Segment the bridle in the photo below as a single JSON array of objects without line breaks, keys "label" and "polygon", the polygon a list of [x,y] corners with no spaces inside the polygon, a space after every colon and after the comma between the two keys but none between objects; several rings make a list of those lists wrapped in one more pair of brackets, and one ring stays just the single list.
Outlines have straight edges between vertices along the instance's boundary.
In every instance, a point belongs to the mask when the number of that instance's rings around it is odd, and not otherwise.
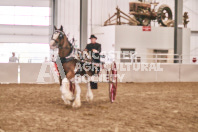
[{"label": "bridle", "polygon": [[[54,36],[52,34],[51,40],[53,40],[54,41],[57,46],[58,44],[58,47],[56,48],[61,49],[69,49],[67,45],[66,47],[60,46],[59,42],[60,44],[60,40],[64,38],[65,33],[64,32],[59,30],[56,30],[54,31],[60,33],[58,37],[58,41],[52,37]],[[69,53],[66,57],[70,56],[70,55],[73,51],[74,47],[73,46],[70,42],[70,40],[69,42],[67,38],[66,42],[67,41],[71,48]]]},{"label": "bridle", "polygon": [[[59,49],[64,49],[62,46],[58,45],[60,41],[61,40],[59,39],[63,39],[63,36],[66,34],[64,32],[59,30],[56,30],[54,31],[60,33],[58,38],[59,40],[58,42],[57,40],[53,38],[53,36],[52,34],[51,40],[55,41],[55,44],[57,44]],[[65,47],[66,49],[68,48],[66,47]]]}]

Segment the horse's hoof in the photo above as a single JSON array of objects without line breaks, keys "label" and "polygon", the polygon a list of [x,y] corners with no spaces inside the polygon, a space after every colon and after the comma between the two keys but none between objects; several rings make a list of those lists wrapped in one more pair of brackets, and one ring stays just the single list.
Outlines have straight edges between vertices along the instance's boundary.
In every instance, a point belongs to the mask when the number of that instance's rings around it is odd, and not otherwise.
[{"label": "horse's hoof", "polygon": [[72,107],[75,108],[79,108],[81,105],[81,101],[79,100],[75,100],[73,103]]},{"label": "horse's hoof", "polygon": [[66,98],[69,100],[73,102],[75,98],[73,95],[69,97]]},{"label": "horse's hoof", "polygon": [[71,101],[73,101],[75,99],[73,94],[72,94],[66,93],[68,94],[64,94],[65,99]]},{"label": "horse's hoof", "polygon": [[93,101],[93,96],[86,96],[86,100],[89,102]]},{"label": "horse's hoof", "polygon": [[64,103],[69,106],[71,105],[71,103],[68,99],[67,102]]},{"label": "horse's hoof", "polygon": [[87,101],[90,102],[93,100],[93,93],[87,93],[86,98]]},{"label": "horse's hoof", "polygon": [[65,104],[67,105],[71,105],[71,102],[70,101],[66,99],[62,96],[62,98]]}]

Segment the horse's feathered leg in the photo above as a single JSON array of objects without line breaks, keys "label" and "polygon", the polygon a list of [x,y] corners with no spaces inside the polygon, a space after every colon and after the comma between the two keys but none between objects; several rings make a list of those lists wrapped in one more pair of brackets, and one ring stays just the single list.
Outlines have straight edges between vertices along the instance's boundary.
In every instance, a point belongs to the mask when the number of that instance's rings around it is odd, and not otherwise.
[{"label": "horse's feathered leg", "polygon": [[[87,90],[86,99],[88,102],[93,100],[93,94],[91,90],[90,81],[88,81],[87,84]],[[89,80],[89,79],[88,78],[88,80]]]},{"label": "horse's feathered leg", "polygon": [[61,84],[60,90],[62,94],[62,98],[66,105],[70,105],[71,104],[70,100],[71,102],[74,98],[73,94],[70,90],[69,87],[70,89],[70,83],[65,77],[62,81],[62,86]]},{"label": "horse's feathered leg", "polygon": [[81,106],[81,98],[80,100],[81,89],[77,81],[75,81],[76,95],[76,97],[74,101],[72,106],[75,108],[77,108]]}]

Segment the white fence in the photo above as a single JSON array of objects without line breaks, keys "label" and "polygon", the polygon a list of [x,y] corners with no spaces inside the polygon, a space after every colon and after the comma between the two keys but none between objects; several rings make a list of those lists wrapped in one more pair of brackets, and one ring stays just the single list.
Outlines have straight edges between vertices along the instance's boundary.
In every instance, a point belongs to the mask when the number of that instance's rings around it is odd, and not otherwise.
[{"label": "white fence", "polygon": [[[139,63],[137,62],[146,63],[162,63],[171,64],[175,62],[173,61],[177,61],[177,63],[188,64],[198,64],[198,54],[187,55],[169,54],[142,54],[134,52],[128,53],[122,53],[120,51],[116,52],[104,52],[106,56],[105,61],[106,62],[111,61],[113,61],[108,59],[115,59],[118,61],[116,62],[121,62],[124,60],[129,63]],[[58,50],[56,49],[55,51],[43,52],[15,52],[18,59],[18,62],[23,63],[42,63],[46,61],[50,61],[53,54],[54,55],[56,56],[58,54]],[[5,52],[1,52],[0,55],[0,63],[7,63],[9,62],[9,58],[11,54],[12,53]],[[196,59],[196,62],[193,62],[193,59]]]},{"label": "white fence", "polygon": [[171,64],[175,63],[176,60],[176,63],[185,64],[198,64],[198,55],[186,55],[170,54],[136,54],[136,53],[129,55],[131,54],[126,54],[122,53],[121,55],[125,57],[121,57],[117,56],[117,60],[120,60],[120,62],[123,60],[131,60],[128,62],[133,63],[139,63],[137,62],[146,63],[162,63]]},{"label": "white fence", "polygon": [[[118,73],[121,77],[122,74],[124,78],[121,81],[118,77],[118,81],[125,82],[198,82],[198,65],[196,64],[159,64],[160,68],[164,70],[162,71],[140,71],[142,70],[135,71],[132,65],[130,71],[125,71],[118,69]],[[1,68],[0,77],[0,83],[36,83],[34,84],[41,83],[58,83],[58,79],[54,77],[56,73],[54,73],[54,69],[53,64],[52,62],[50,67],[49,63],[42,63],[44,64],[38,63],[0,63],[0,70]],[[43,82],[38,81],[39,75],[41,73],[44,77]],[[43,64],[45,66],[43,70],[42,68]],[[131,64],[134,65],[139,65],[137,64]],[[153,64],[156,65],[158,64]]]},{"label": "white fence", "polygon": [[[106,58],[101,58],[102,61],[108,62],[112,62],[116,58],[117,58],[116,62],[119,66],[119,64],[131,64],[131,67],[130,71],[125,71],[118,69],[118,75],[124,75],[122,79],[118,78],[118,82],[198,82],[198,56],[196,55],[190,56],[170,54],[138,54],[134,53],[128,54],[122,54],[118,53],[116,57],[114,52],[113,54],[106,55]],[[36,60],[40,59],[39,63],[31,63],[36,61],[31,61],[28,63],[0,63],[0,83],[39,83],[43,82],[48,83],[58,83],[57,76],[54,72],[54,67],[53,63],[41,63],[44,62],[42,57],[36,59]],[[140,71],[142,70],[135,71],[132,67],[140,64],[149,64],[147,65],[154,64],[156,67],[159,63],[163,71],[153,71],[155,70],[147,71]],[[38,81],[38,79],[40,74],[44,74],[45,77],[40,79],[43,81]],[[28,60],[29,59],[34,60],[34,57],[29,56]],[[43,70],[41,68],[44,64],[45,66]],[[19,59],[23,60],[24,58],[22,57]],[[195,60],[193,63],[193,58]],[[105,78],[103,81],[107,80]]]},{"label": "white fence", "polygon": [[[163,71],[153,71],[155,70],[147,71],[140,71],[142,70],[134,71],[133,69],[129,71],[120,71],[119,69],[118,74],[120,75],[124,74],[124,79],[123,77],[122,82],[198,82],[198,65],[194,64],[161,64],[159,65],[162,70]],[[132,65],[137,65],[138,64],[134,64]],[[134,66],[136,67],[138,66]]]},{"label": "white fence", "polygon": [[[52,71],[54,72],[55,71],[53,65],[54,67],[53,63],[0,63],[0,70],[1,68],[0,77],[0,83],[58,83],[58,82],[55,77],[55,80]],[[43,74],[44,72],[43,78],[44,76],[44,80],[41,82],[38,81],[39,74]],[[44,69],[41,68],[44,66]]]}]

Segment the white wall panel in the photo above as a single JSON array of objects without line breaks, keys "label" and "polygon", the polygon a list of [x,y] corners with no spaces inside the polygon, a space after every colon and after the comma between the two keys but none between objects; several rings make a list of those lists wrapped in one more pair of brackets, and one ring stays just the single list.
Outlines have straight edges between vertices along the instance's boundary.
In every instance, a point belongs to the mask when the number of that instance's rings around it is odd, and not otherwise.
[{"label": "white wall panel", "polygon": [[77,38],[77,44],[79,44],[80,34],[79,35],[80,31],[80,0],[58,0],[57,11],[58,9],[57,18],[57,28],[59,28],[62,24],[64,28],[64,30],[66,33],[66,34],[70,33],[69,39],[70,38],[75,37],[76,40]]},{"label": "white wall panel", "polygon": [[115,36],[115,27],[113,26],[105,26],[107,27],[99,28],[101,27],[95,28],[93,29],[93,33],[97,36],[98,40],[96,41],[101,44],[102,48],[102,51],[107,51],[105,52],[114,51],[115,49],[115,39],[116,41]]},{"label": "white wall panel", "polygon": [[195,57],[196,55],[198,59],[198,33],[191,33],[191,50],[190,48],[191,52],[191,55]]},{"label": "white wall panel", "polygon": [[34,63],[36,64],[21,63],[20,66],[20,83],[36,83],[38,77],[42,64],[38,64]]},{"label": "white wall panel", "polygon": [[180,68],[181,66],[180,73],[180,81],[183,82],[198,82],[198,65],[181,65]]},{"label": "white wall panel", "polygon": [[49,7],[50,3],[51,0],[0,0],[0,6],[32,6],[45,7]]},{"label": "white wall panel", "polygon": [[21,35],[49,35],[49,26],[30,26],[14,25],[0,25],[0,35],[10,35],[8,34],[12,35],[14,34]]},{"label": "white wall panel", "polygon": [[0,63],[0,70],[1,68],[0,77],[0,83],[17,83],[18,81],[18,63]]},{"label": "white wall panel", "polygon": [[0,43],[49,43],[50,37],[50,30],[49,26],[19,26],[17,25],[13,26],[9,25],[0,25]]},{"label": "white wall panel", "polygon": [[180,73],[179,75],[180,71],[180,65],[178,64],[173,64],[175,65],[171,64],[161,64],[160,67],[164,70],[162,71],[158,71],[157,74],[157,81],[160,82],[179,82],[180,78]]},{"label": "white wall panel", "polygon": [[49,36],[39,35],[0,35],[0,43],[49,43]]},{"label": "white wall panel", "polygon": [[47,64],[46,65],[47,65],[45,70],[44,68],[43,71],[44,69],[43,73],[47,74],[49,74],[49,76],[48,77],[43,77],[44,76],[46,75],[41,76],[43,75],[40,76],[44,79],[43,81],[45,82],[37,82],[37,80],[38,78],[41,71],[42,70],[42,65],[45,65],[44,62],[43,64],[37,63],[32,64],[28,63],[20,63],[20,83],[55,83],[55,81],[52,72],[51,74],[51,70],[52,70],[54,69],[50,69],[50,65]]},{"label": "white wall panel", "polygon": [[[46,63],[41,63],[43,64],[37,63],[32,63],[34,64],[26,63],[20,63],[20,83],[57,83],[58,80],[58,76],[53,74],[52,71],[53,73],[54,68],[50,68],[50,64]],[[42,77],[40,78],[41,80],[37,80],[40,79],[37,77]],[[42,81],[42,80],[42,78],[44,82],[39,82]],[[56,77],[54,77],[55,75]],[[54,79],[56,78],[56,80]],[[43,75],[44,74],[46,75]]]},{"label": "white wall panel", "polygon": [[[122,82],[198,82],[198,65],[190,64],[180,64],[182,65],[176,64],[160,64],[160,68],[164,69],[162,70],[164,71],[140,71],[142,70],[136,71],[132,70],[128,71],[122,71],[118,70],[118,74],[120,75],[124,75]],[[132,65],[137,65],[138,64],[134,64]],[[118,81],[120,82],[119,78]],[[125,67],[126,69],[126,66]]]},{"label": "white wall panel", "polygon": [[182,43],[183,43],[182,50],[183,55],[182,60],[183,58],[183,64],[189,64],[191,60],[190,57],[190,46],[189,46],[191,43],[191,33],[190,29],[186,28],[183,28],[182,34],[183,32]]}]

